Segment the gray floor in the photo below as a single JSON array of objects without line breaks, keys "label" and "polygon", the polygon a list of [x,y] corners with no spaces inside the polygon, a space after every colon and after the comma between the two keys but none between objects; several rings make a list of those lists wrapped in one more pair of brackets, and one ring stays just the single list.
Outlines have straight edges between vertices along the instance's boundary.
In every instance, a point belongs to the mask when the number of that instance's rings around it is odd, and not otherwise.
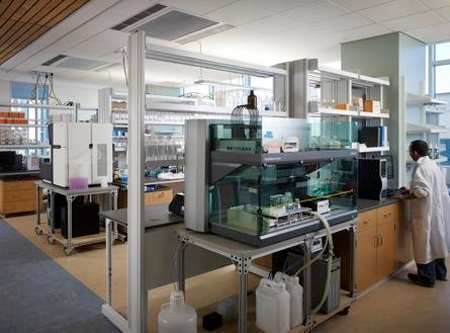
[{"label": "gray floor", "polygon": [[0,220],[0,332],[10,333],[35,332],[69,332],[97,333],[106,332],[120,332],[101,313],[102,300],[40,250],[7,224]]}]

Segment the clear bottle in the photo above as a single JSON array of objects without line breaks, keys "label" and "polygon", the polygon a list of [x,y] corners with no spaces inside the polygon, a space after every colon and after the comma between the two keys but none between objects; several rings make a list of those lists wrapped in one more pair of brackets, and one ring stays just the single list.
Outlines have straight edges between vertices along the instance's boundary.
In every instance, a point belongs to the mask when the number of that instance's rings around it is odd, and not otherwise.
[{"label": "clear bottle", "polygon": [[158,316],[158,333],[197,333],[197,315],[195,309],[185,304],[183,291],[173,291],[171,294],[169,303],[163,305]]}]

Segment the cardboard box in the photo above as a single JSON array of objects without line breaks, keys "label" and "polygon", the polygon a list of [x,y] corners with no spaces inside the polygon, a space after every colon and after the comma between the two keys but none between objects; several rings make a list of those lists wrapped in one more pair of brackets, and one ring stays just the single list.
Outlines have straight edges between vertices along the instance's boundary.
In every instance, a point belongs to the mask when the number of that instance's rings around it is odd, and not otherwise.
[{"label": "cardboard box", "polygon": [[380,101],[371,100],[367,100],[365,101],[364,102],[364,112],[368,112],[379,113],[381,112],[381,106]]}]

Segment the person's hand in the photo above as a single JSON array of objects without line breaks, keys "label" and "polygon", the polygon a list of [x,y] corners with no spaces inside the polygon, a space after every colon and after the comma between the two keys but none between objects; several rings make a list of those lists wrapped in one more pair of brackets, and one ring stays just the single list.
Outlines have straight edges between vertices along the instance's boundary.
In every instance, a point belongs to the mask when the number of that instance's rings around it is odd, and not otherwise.
[{"label": "person's hand", "polygon": [[396,199],[401,200],[405,200],[407,195],[401,194],[396,194],[390,197]]}]

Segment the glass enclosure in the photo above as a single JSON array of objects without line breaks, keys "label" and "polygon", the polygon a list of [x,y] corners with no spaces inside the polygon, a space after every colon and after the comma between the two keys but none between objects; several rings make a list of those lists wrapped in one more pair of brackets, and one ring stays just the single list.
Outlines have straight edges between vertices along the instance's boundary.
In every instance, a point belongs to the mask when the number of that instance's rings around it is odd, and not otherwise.
[{"label": "glass enclosure", "polygon": [[256,121],[248,119],[241,122],[217,123],[210,125],[210,140],[211,146],[210,163],[209,210],[209,221],[211,225],[211,231],[256,245],[269,242],[272,237],[277,241],[281,238],[287,238],[310,231],[319,226],[318,220],[312,217],[310,211],[320,212],[333,224],[349,220],[356,214],[357,163],[355,150],[349,149],[356,138],[356,125],[347,123],[320,124],[298,119],[272,119],[260,118]]}]

